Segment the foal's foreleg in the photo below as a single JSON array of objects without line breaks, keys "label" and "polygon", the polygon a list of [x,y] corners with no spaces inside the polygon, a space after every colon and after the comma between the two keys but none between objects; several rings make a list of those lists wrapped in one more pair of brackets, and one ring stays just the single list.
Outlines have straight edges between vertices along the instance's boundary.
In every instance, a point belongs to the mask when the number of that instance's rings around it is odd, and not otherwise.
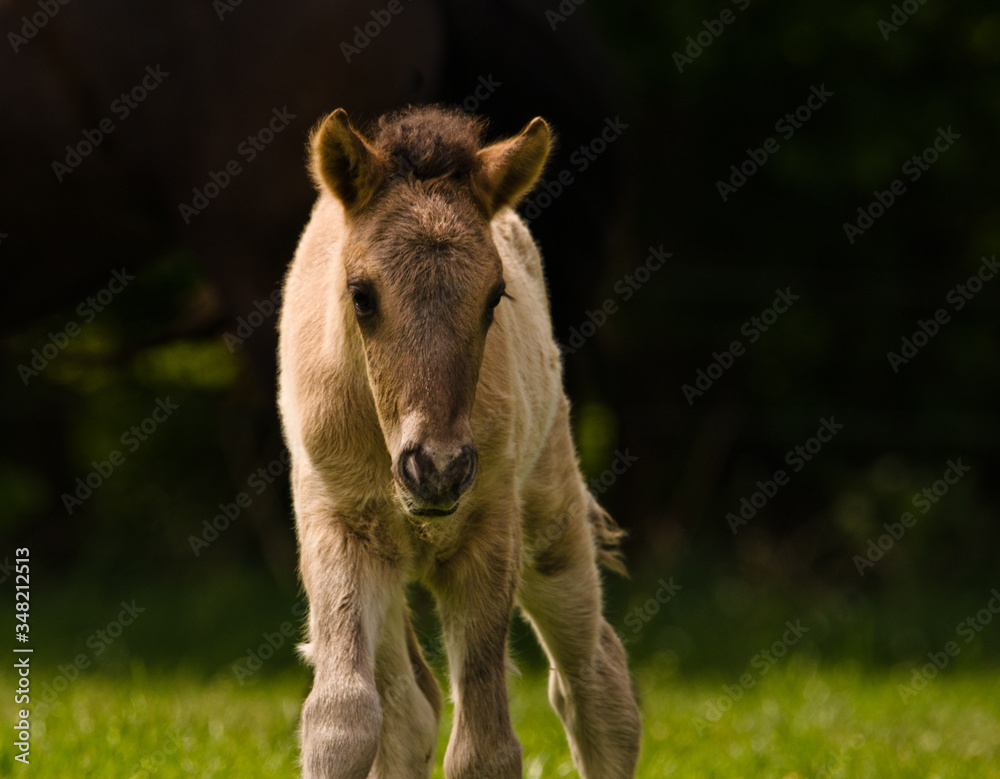
[{"label": "foal's foreleg", "polygon": [[296,497],[302,578],[309,600],[309,644],[302,649],[314,665],[314,682],[301,713],[302,775],[308,779],[364,779],[369,776],[378,751],[383,715],[374,673],[376,648],[387,607],[401,586],[399,572],[372,551],[370,541],[346,530],[344,523],[319,510],[311,511]]},{"label": "foal's foreleg", "polygon": [[518,550],[510,538],[518,532],[516,527],[496,536],[470,540],[467,546],[431,584],[438,599],[449,662],[454,713],[454,723],[444,762],[445,776],[449,779],[518,779],[522,776],[521,747],[511,726],[506,685],[506,665],[507,635],[517,574]]},{"label": "foal's foreleg", "polygon": [[399,590],[389,607],[376,653],[375,679],[382,706],[382,725],[378,751],[371,775],[373,779],[429,779],[433,766],[441,704],[441,694],[436,679],[422,655],[407,614],[403,590]]}]

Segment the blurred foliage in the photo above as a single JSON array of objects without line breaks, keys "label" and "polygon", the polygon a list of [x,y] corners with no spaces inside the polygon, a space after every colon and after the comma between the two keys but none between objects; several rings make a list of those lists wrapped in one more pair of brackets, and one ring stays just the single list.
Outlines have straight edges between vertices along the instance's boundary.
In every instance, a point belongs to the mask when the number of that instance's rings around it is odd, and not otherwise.
[{"label": "blurred foliage", "polygon": [[[601,498],[633,535],[632,558],[660,560],[669,569],[694,554],[747,581],[821,582],[848,591],[938,583],[961,587],[992,580],[998,548],[997,509],[1000,361],[997,333],[1000,288],[991,280],[958,312],[945,299],[1000,247],[997,132],[1000,125],[1000,15],[990,3],[925,4],[886,39],[877,24],[893,14],[892,3],[852,3],[824,8],[804,3],[783,4],[672,2],[589,5],[638,90],[634,105],[621,107],[628,170],[620,192],[631,218],[609,241],[607,271],[594,284],[592,310],[654,245],[675,254],[589,342],[566,357],[572,395],[613,410],[617,445],[629,445],[641,461]],[[914,494],[941,477],[947,460],[958,457],[973,468],[863,579],[851,559],[909,508]],[[724,518],[785,465],[785,454],[814,434],[821,418],[832,416],[845,428],[734,536]],[[943,306],[952,318],[897,374],[889,367],[887,354]],[[851,245],[842,229],[899,177],[907,184],[905,193]],[[737,339],[747,350],[690,406],[681,390]],[[780,146],[724,203],[716,187],[771,136]],[[948,126],[962,136],[914,183],[901,170]],[[778,288],[801,296],[754,344],[741,328],[771,305]],[[788,139],[776,132],[775,124],[822,87],[834,94]],[[673,57],[730,8],[736,17],[680,72]],[[577,425],[586,468],[600,471],[588,449],[590,421],[581,413]]]}]

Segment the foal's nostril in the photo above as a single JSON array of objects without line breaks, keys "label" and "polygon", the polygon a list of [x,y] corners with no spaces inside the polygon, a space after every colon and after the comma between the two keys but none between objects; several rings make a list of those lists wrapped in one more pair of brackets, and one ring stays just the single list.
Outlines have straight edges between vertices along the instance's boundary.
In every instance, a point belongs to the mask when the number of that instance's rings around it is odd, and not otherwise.
[{"label": "foal's nostril", "polygon": [[463,493],[470,485],[475,475],[477,460],[476,449],[470,445],[462,446],[461,452],[449,464],[446,474],[451,488],[457,497]]},{"label": "foal's nostril", "polygon": [[431,490],[430,481],[436,470],[433,463],[418,446],[405,452],[401,457],[398,469],[398,475],[406,486],[416,495],[426,499]]},{"label": "foal's nostril", "polygon": [[411,485],[415,485],[419,483],[420,479],[420,473],[417,467],[416,460],[416,452],[411,452],[404,458],[402,466],[405,481]]}]

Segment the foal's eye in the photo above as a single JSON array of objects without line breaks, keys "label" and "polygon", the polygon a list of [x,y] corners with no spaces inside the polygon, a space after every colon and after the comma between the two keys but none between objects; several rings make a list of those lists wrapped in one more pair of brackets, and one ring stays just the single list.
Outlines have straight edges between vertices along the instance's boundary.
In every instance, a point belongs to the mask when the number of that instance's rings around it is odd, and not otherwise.
[{"label": "foal's eye", "polygon": [[359,289],[353,289],[351,295],[357,317],[366,317],[372,315],[376,309],[372,297],[367,291]]},{"label": "foal's eye", "polygon": [[489,301],[486,313],[486,319],[488,323],[492,323],[494,316],[494,311],[503,297],[509,297],[506,293],[505,289],[500,289]]}]

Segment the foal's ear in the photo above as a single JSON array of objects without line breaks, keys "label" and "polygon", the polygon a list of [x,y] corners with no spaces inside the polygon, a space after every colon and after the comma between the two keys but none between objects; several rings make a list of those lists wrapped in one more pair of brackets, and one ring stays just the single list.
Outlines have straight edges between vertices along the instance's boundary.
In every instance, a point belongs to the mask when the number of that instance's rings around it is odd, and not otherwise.
[{"label": "foal's ear", "polygon": [[326,186],[341,201],[348,212],[356,211],[368,202],[383,179],[383,167],[377,154],[363,137],[351,127],[346,112],[342,109],[337,109],[326,117],[313,132],[310,139],[311,155],[311,171],[318,187]]},{"label": "foal's ear", "polygon": [[515,137],[488,146],[477,153],[477,164],[473,179],[476,192],[490,217],[505,206],[514,204],[518,198],[533,186],[541,172],[551,148],[551,135],[549,127],[542,118],[536,117]]}]

